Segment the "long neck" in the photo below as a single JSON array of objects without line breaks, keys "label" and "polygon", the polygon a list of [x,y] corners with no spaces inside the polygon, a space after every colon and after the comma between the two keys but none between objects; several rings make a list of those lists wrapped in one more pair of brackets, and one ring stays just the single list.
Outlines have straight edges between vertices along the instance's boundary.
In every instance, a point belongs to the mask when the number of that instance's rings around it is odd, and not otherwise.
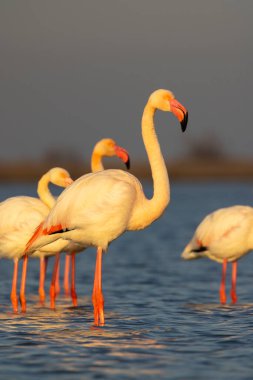
[{"label": "long neck", "polygon": [[104,169],[102,162],[102,158],[101,155],[94,150],[92,154],[91,161],[91,171],[94,172],[103,171]]},{"label": "long neck", "polygon": [[50,191],[49,190],[48,186],[50,181],[49,179],[49,175],[48,174],[44,174],[38,183],[37,194],[38,192],[39,197],[43,203],[45,203],[50,209],[54,206],[55,202],[55,200]]},{"label": "long neck", "polygon": [[155,109],[148,102],[143,112],[142,123],[142,134],[144,143],[150,163],[154,189],[153,193],[153,197],[149,200],[145,200],[145,211],[147,222],[146,226],[151,223],[159,217],[163,212],[168,204],[170,200],[170,191],[169,180],[167,171],[165,163],[161,152],[160,147],[155,130],[154,123],[154,119]]}]

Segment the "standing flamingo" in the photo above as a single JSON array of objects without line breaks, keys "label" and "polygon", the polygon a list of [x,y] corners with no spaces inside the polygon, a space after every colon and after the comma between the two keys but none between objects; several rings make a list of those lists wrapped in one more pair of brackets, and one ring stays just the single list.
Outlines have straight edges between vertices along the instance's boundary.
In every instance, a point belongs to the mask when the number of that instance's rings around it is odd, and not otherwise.
[{"label": "standing flamingo", "polygon": [[232,262],[232,272],[231,295],[232,303],[236,303],[237,299],[236,290],[237,268],[237,260],[253,249],[253,208],[246,206],[239,206],[235,206],[219,209],[208,215],[204,219],[197,228],[191,240],[184,250],[181,256],[184,259],[188,260],[206,257],[223,264],[221,285],[220,286],[220,303],[226,304],[226,291],[225,286],[227,262]]},{"label": "standing flamingo", "polygon": [[[18,264],[19,260],[23,255],[26,243],[29,236],[37,225],[47,216],[50,209],[54,205],[55,200],[49,190],[48,186],[49,182],[62,187],[66,187],[73,182],[69,174],[66,170],[59,168],[53,168],[43,175],[38,184],[38,194],[40,199],[27,196],[20,196],[12,197],[0,203],[0,258],[14,259],[14,266],[11,299],[14,311],[18,311],[18,300],[16,291],[18,272]],[[39,291],[42,295],[44,291],[43,276],[43,270],[40,271],[40,284]],[[38,252],[38,256],[41,257],[42,263],[44,258],[45,252]]]},{"label": "standing flamingo", "polygon": [[[32,254],[34,258],[39,257],[44,260],[42,263],[43,267],[40,273],[44,274],[41,281],[44,285],[46,266],[44,256],[47,259],[50,255],[55,255],[55,262],[52,277],[50,288],[50,306],[53,310],[55,307],[55,302],[57,291],[57,280],[59,277],[59,266],[60,252],[66,252],[71,255],[72,268],[71,275],[72,280],[71,283],[71,294],[73,305],[77,307],[77,296],[75,288],[75,253],[79,252],[84,249],[79,245],[62,238],[55,241]],[[95,146],[92,162],[92,169],[96,171],[103,169],[101,158],[103,156],[111,156],[116,155],[123,160],[129,169],[129,157],[127,151],[118,145],[111,139],[103,139]],[[20,298],[23,313],[26,309],[26,303],[24,295],[25,291],[25,287],[27,266],[27,257],[25,257],[23,266],[21,283]],[[42,293],[40,286],[40,299],[43,304],[45,298],[45,292]],[[65,274],[68,270],[68,267],[65,271]]]},{"label": "standing flamingo", "polygon": [[[102,161],[102,157],[107,157],[118,156],[126,165],[129,170],[130,163],[129,156],[126,150],[116,144],[114,140],[110,138],[104,138],[97,142],[93,150],[91,158],[91,171],[96,172],[104,170],[104,167]],[[70,250],[70,254],[66,254],[65,261],[64,282],[64,286],[65,294],[67,295],[71,293],[73,303],[74,306],[77,306],[77,297],[75,287],[75,255],[76,251],[71,252],[71,246],[69,249],[65,248],[65,251]],[[72,266],[71,275],[71,292],[69,290],[69,283],[70,261]],[[80,248],[76,247],[76,250],[80,252]],[[51,305],[54,307],[54,304]]]},{"label": "standing flamingo", "polygon": [[102,292],[102,253],[107,250],[109,243],[128,230],[138,230],[143,229],[161,216],[170,200],[170,192],[168,175],[154,127],[154,116],[156,109],[171,112],[179,119],[183,131],[186,129],[188,114],[186,109],[178,102],[170,91],[160,89],[152,93],[144,109],[142,120],[142,134],[144,143],[150,162],[154,186],[154,193],[152,199],[146,198],[139,180],[129,173],[119,170],[111,169],[85,175],[77,180],[60,195],[55,205],[44,222],[39,226],[27,244],[26,251],[30,253],[34,250],[62,237],[85,248],[91,246],[97,247],[97,255],[92,299],[94,308],[94,325],[104,325],[104,300]]}]

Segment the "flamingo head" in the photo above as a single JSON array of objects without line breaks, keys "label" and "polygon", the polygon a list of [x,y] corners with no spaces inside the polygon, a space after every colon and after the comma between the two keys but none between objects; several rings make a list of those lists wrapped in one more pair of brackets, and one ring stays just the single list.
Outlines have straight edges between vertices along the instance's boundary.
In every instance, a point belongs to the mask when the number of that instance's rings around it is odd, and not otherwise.
[{"label": "flamingo head", "polygon": [[128,152],[123,148],[117,145],[115,141],[112,139],[108,138],[104,138],[97,143],[94,149],[94,153],[102,157],[103,156],[111,157],[114,156],[118,156],[125,164],[128,170],[130,167],[130,160]]},{"label": "flamingo head", "polygon": [[186,129],[188,120],[188,112],[185,107],[176,100],[174,94],[170,91],[162,89],[161,89],[154,91],[151,95],[149,99],[149,104],[150,104],[156,109],[162,110],[163,111],[172,112],[178,119],[181,125],[181,126],[183,133]]},{"label": "flamingo head", "polygon": [[70,185],[73,181],[69,174],[67,170],[63,169],[64,168],[54,167],[56,168],[52,168],[49,172],[49,181],[55,185],[62,187],[66,187]]}]

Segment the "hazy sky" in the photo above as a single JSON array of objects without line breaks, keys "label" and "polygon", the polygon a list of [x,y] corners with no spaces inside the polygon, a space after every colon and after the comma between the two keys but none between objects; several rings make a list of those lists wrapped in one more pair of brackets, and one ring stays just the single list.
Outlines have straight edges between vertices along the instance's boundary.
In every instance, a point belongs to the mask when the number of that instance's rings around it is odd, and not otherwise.
[{"label": "hazy sky", "polygon": [[88,158],[95,142],[102,137],[110,137],[129,150],[133,160],[146,157],[140,133],[140,121],[144,105],[150,93],[157,88],[171,89],[189,111],[189,128],[185,134],[181,133],[178,122],[172,115],[165,113],[156,116],[157,131],[165,157],[171,160],[187,153],[192,142],[207,139],[220,142],[229,155],[252,157],[253,129],[252,115],[253,101],[253,0],[247,0],[105,0],[1,0],[0,5],[0,121],[1,128],[0,149],[0,160],[25,158],[40,159],[46,152],[56,150],[67,154],[71,152]]}]

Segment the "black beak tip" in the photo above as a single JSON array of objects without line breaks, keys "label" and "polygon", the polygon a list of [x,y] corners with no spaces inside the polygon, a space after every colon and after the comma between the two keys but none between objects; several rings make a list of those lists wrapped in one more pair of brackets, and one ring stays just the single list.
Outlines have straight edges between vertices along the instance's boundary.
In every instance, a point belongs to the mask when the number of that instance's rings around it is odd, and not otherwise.
[{"label": "black beak tip", "polygon": [[188,113],[189,112],[185,113],[184,117],[180,124],[181,124],[182,133],[183,132],[185,132],[187,126],[188,120]]},{"label": "black beak tip", "polygon": [[129,171],[130,167],[130,158],[128,158],[128,159],[125,163],[126,166]]}]

